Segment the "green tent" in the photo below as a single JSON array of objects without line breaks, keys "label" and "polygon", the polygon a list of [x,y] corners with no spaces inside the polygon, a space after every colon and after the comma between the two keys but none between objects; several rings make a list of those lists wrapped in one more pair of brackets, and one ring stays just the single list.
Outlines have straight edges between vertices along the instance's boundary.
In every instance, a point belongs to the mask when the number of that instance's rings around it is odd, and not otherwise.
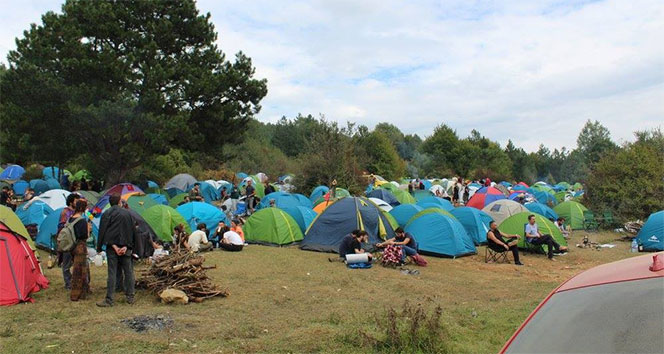
[{"label": "green tent", "polygon": [[[329,200],[330,202],[346,197],[350,197],[350,193],[346,189],[340,188],[336,188],[335,193],[335,198]],[[326,194],[320,197],[315,201],[314,201],[313,205],[316,206],[326,201],[325,197],[327,193]]]},{"label": "green tent", "polygon": [[[559,229],[555,225],[555,224],[542,215],[530,212],[523,212],[511,216],[503,221],[499,226],[500,231],[507,234],[516,234],[521,236],[518,242],[518,248],[525,248],[525,224],[528,223],[528,216],[532,214],[535,216],[539,231],[543,234],[550,234],[559,245],[567,246],[567,243]],[[546,246],[544,246],[545,252],[546,250]]]},{"label": "green tent", "polygon": [[179,204],[183,202],[185,197],[186,197],[190,194],[186,193],[179,193],[172,197],[169,201],[169,206],[171,206],[172,208],[176,208],[180,205]]},{"label": "green tent", "polygon": [[24,237],[27,241],[33,251],[36,250],[34,242],[30,236],[27,230],[23,224],[18,216],[9,208],[5,206],[0,205],[0,222],[4,223],[8,227],[13,231]]},{"label": "green tent", "polygon": [[570,225],[573,230],[584,229],[584,211],[588,210],[585,206],[575,201],[565,201],[555,206],[553,209],[560,217],[564,217],[567,225]]},{"label": "green tent", "polygon": [[559,191],[554,194],[554,196],[556,199],[558,203],[560,203],[564,202],[566,197],[567,193],[566,191]]},{"label": "green tent", "polygon": [[565,188],[565,190],[567,190],[571,189],[572,186],[567,182],[563,181],[558,183],[557,182],[557,186],[559,186],[563,188]]},{"label": "green tent", "polygon": [[249,217],[246,222],[243,229],[245,236],[245,240],[250,243],[254,243],[274,245],[285,245],[302,240],[304,236],[296,221],[287,212],[275,207],[270,207],[257,211]]},{"label": "green tent", "polygon": [[96,192],[90,191],[80,191],[80,190],[76,192],[88,201],[88,206],[91,207],[95,205],[96,205],[99,200],[99,196]]},{"label": "green tent", "polygon": [[395,186],[391,183],[387,183],[377,188],[389,190],[396,198],[400,204],[415,204],[416,202],[415,198],[406,191],[399,188]]},{"label": "green tent", "polygon": [[550,193],[554,193],[553,189],[543,184],[536,184],[531,187],[531,188],[538,191],[546,192]]},{"label": "green tent", "polygon": [[421,211],[416,214],[405,224],[404,228],[408,226],[411,222],[415,220],[421,216],[433,213],[441,214],[449,217],[457,221],[456,217],[447,211],[443,209],[437,208],[429,208]]},{"label": "green tent", "polygon": [[580,183],[578,182],[573,185],[573,189],[574,191],[578,191],[583,190],[583,185]]},{"label": "green tent", "polygon": [[158,204],[152,197],[145,195],[135,195],[128,198],[127,202],[130,208],[135,211],[142,216],[145,211],[149,208],[153,206]]},{"label": "green tent", "polygon": [[158,204],[160,205],[155,205],[149,208],[141,215],[152,228],[162,241],[172,242],[173,229],[180,224],[184,225],[186,232],[191,233],[191,229],[184,217],[171,207]]},{"label": "green tent", "polygon": [[92,175],[86,170],[81,170],[77,172],[71,177],[73,181],[79,181],[84,178],[89,181],[90,180],[92,179]]}]

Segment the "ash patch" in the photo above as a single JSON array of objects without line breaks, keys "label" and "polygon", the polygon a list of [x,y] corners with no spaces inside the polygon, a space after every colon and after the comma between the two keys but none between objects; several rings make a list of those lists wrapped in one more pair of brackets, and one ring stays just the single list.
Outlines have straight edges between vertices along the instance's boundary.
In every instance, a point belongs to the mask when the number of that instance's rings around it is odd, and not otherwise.
[{"label": "ash patch", "polygon": [[155,316],[142,315],[126,319],[120,321],[136,332],[140,333],[145,332],[151,330],[161,330],[172,327],[174,321],[168,316],[157,315]]}]

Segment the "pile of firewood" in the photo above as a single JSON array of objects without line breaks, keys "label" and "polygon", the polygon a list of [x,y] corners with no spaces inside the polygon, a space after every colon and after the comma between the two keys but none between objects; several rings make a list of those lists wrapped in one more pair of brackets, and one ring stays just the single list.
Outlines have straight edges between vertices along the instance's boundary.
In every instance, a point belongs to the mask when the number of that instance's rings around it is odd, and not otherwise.
[{"label": "pile of firewood", "polygon": [[163,290],[170,289],[175,289],[183,291],[189,298],[189,302],[201,302],[205,299],[217,296],[228,296],[229,292],[212,283],[210,278],[206,274],[206,270],[216,268],[216,265],[207,267],[203,266],[205,259],[201,254],[193,253],[184,250],[179,251],[175,251],[169,255],[160,257],[146,270],[142,272],[137,281],[137,287],[147,289],[158,296]]},{"label": "pile of firewood", "polygon": [[629,233],[635,235],[640,231],[644,223],[640,220],[636,220],[638,221],[633,221],[625,223],[624,225],[624,229]]}]

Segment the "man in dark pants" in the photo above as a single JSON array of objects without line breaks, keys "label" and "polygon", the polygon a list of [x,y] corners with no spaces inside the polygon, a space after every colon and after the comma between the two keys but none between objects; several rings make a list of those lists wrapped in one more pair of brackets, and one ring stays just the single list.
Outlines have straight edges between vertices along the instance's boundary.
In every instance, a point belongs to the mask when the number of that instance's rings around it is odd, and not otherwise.
[{"label": "man in dark pants", "polygon": [[520,261],[517,244],[518,240],[521,236],[514,234],[513,235],[507,234],[503,234],[498,230],[496,221],[491,221],[489,225],[490,225],[490,229],[487,233],[487,246],[494,251],[501,253],[507,251],[511,251],[513,255],[514,261],[516,265],[523,265]]},{"label": "man in dark pants", "polygon": [[528,223],[525,228],[526,234],[526,241],[531,243],[535,245],[546,245],[548,250],[548,255],[549,260],[554,260],[553,256],[554,252],[557,253],[562,253],[567,251],[567,247],[561,246],[554,240],[552,236],[547,234],[543,234],[538,230],[538,226],[535,220],[535,215],[528,215]]},{"label": "man in dark pants", "polygon": [[[56,239],[61,230],[62,230],[69,219],[74,213],[74,206],[76,202],[80,197],[77,193],[72,193],[66,197],[66,202],[67,206],[61,211],[56,233]],[[70,290],[71,288],[71,279],[72,277],[71,270],[73,263],[73,257],[71,252],[59,252],[59,264],[61,265],[65,287],[65,289]]]},{"label": "man in dark pants", "polygon": [[97,306],[104,307],[108,307],[113,306],[113,296],[116,285],[116,278],[119,269],[124,274],[124,286],[127,303],[133,304],[134,300],[134,278],[132,256],[132,250],[134,245],[135,233],[134,221],[129,211],[119,206],[120,196],[114,195],[109,198],[110,208],[103,213],[100,224],[97,251],[101,253],[102,245],[106,245],[107,260],[108,268],[107,291],[106,298],[102,301],[97,303]]}]

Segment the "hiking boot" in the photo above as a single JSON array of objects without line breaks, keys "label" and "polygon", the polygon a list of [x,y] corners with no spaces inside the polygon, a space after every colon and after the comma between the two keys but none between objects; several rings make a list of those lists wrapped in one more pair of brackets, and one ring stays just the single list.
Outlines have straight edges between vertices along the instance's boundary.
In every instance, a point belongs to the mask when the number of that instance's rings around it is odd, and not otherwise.
[{"label": "hiking boot", "polygon": [[98,302],[95,304],[99,307],[112,307],[113,305],[113,304],[109,302],[105,299],[105,300]]},{"label": "hiking boot", "polygon": [[552,257],[547,259],[551,260],[549,261],[556,261],[556,259]]},{"label": "hiking boot", "polygon": [[135,303],[135,298],[133,297],[127,297],[127,304],[131,304],[130,305]]},{"label": "hiking boot", "polygon": [[524,264],[520,262],[516,262],[515,265],[521,266],[524,265]]}]

